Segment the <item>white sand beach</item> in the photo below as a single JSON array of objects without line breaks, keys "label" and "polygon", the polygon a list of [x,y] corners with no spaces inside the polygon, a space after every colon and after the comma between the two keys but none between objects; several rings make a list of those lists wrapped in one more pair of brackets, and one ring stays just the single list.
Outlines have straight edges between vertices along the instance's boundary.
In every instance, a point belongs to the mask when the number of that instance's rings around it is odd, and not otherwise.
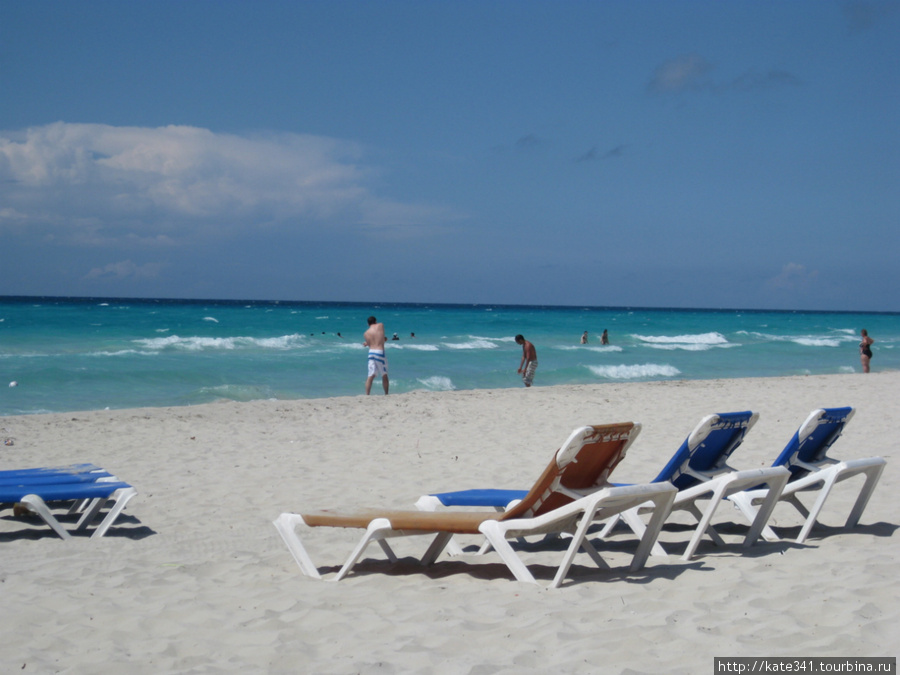
[{"label": "white sand beach", "polygon": [[[139,490],[106,538],[63,541],[38,520],[0,512],[0,595],[4,614],[0,666],[3,673],[428,673],[478,675],[493,673],[712,673],[714,656],[897,656],[900,619],[897,434],[900,372],[848,375],[551,387],[204,405],[195,407],[85,412],[0,418],[1,435],[14,443],[0,448],[0,470],[93,461]],[[613,568],[601,571],[582,553],[562,588],[552,590],[516,582],[496,555],[448,557],[427,570],[415,563],[429,542],[420,537],[396,540],[400,563],[391,565],[374,545],[352,575],[338,584],[304,577],[271,523],[280,513],[346,505],[409,508],[424,493],[475,487],[528,488],[572,429],[581,425],[635,420],[644,429],[613,477],[619,481],[650,481],[701,418],[708,413],[750,409],[761,415],[730,463],[738,468],[768,466],[812,409],[846,405],[858,410],[831,454],[843,459],[882,455],[889,463],[857,529],[842,529],[862,481],[858,478],[837,485],[806,544],[760,542],[750,550],[740,547],[744,523],[730,504],[720,507],[715,520],[729,545],[719,549],[706,540],[689,563],[678,559],[690,535],[676,524],[660,537],[672,556],[650,559],[644,571],[627,572],[636,540],[623,532],[597,548]],[[304,538],[313,559],[332,577],[361,533],[318,528]],[[561,548],[525,554],[543,585],[551,579]],[[802,521],[794,509],[780,504],[771,522],[782,533],[796,533]]]}]

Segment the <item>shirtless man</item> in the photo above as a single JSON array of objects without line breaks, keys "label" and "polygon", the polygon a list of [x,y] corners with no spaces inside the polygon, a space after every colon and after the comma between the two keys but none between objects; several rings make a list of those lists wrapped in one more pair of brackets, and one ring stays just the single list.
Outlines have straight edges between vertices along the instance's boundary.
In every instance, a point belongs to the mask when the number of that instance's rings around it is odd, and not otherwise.
[{"label": "shirtless man", "polygon": [[369,395],[375,376],[381,375],[385,395],[388,395],[389,387],[388,368],[385,353],[385,333],[383,324],[378,322],[374,316],[369,316],[368,321],[369,328],[364,332],[364,345],[369,348],[368,357],[368,375],[365,390],[367,395]]},{"label": "shirtless man", "polygon": [[531,387],[536,369],[538,365],[535,346],[520,334],[515,336],[515,342],[523,347],[523,355],[517,373],[521,373],[526,387]]}]

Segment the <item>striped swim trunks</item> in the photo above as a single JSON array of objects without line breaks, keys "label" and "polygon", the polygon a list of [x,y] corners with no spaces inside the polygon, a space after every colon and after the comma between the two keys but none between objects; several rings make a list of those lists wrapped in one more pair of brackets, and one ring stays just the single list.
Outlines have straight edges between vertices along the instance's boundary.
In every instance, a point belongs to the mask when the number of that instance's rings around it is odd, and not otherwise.
[{"label": "striped swim trunks", "polygon": [[370,349],[368,356],[368,376],[383,376],[388,374],[388,368],[384,350]]}]

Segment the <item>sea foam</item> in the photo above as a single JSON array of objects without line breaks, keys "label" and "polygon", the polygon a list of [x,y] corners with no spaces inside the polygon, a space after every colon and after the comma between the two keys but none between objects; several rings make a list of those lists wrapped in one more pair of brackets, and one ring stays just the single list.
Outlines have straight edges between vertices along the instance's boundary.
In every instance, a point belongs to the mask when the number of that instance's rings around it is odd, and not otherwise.
[{"label": "sea foam", "polygon": [[843,341],[842,339],[826,338],[819,338],[801,337],[789,340],[799,345],[817,347],[840,347]]},{"label": "sea foam", "polygon": [[432,376],[432,377],[416,380],[428,389],[434,391],[454,391],[456,388],[451,379],[443,376]]},{"label": "sea foam", "polygon": [[678,349],[688,351],[704,351],[716,347],[723,347],[732,346],[722,334],[717,332],[707,332],[709,333],[668,336],[664,335],[658,336],[632,335],[633,338],[655,349],[674,350]]},{"label": "sea foam", "polygon": [[675,377],[680,375],[680,371],[676,368],[672,366],[663,364],[636,364],[634,365],[617,365],[603,366],[591,365],[586,367],[592,372],[599,377],[618,380],[627,379],[653,378],[660,377]]},{"label": "sea foam", "polygon": [[213,350],[232,350],[244,347],[257,347],[267,349],[289,349],[297,346],[304,340],[305,336],[295,334],[270,338],[234,337],[181,337],[177,335],[155,338],[137,339],[132,342],[153,350],[176,349],[190,351]]},{"label": "sea foam", "polygon": [[487,349],[495,349],[499,346],[495,342],[487,339],[479,338],[475,338],[466,342],[452,343],[444,343],[444,346],[450,349],[466,350]]}]

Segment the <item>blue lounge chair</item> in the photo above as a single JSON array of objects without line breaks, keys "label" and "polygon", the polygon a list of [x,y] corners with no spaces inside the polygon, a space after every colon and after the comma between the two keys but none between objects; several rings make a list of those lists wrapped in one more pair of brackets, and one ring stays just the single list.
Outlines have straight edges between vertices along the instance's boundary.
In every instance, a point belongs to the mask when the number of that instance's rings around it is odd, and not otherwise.
[{"label": "blue lounge chair", "polygon": [[[678,490],[672,510],[688,511],[697,521],[697,525],[682,557],[683,561],[691,559],[704,535],[708,535],[716,545],[724,545],[724,541],[710,523],[721,501],[732,494],[754,486],[766,485],[764,500],[743,541],[745,547],[752,546],[759,537],[789,476],[789,472],[782,467],[736,471],[726,463],[758,419],[758,413],[744,412],[711,414],[700,421],[653,482],[671,482]],[[641,537],[644,525],[639,515],[639,509],[633,509],[609,520],[599,536],[606,537],[620,519]],[[662,545],[657,542],[653,555],[666,555]],[[697,503],[701,500],[709,500],[702,512]]]},{"label": "blue lounge chair", "polygon": [[[790,471],[789,480],[779,498],[794,505],[806,519],[795,542],[803,543],[809,535],[833,486],[837,483],[860,474],[865,475],[865,480],[845,525],[848,529],[857,525],[885,467],[886,461],[880,457],[843,461],[830,458],[826,455],[856,411],[851,407],[829,409],[816,409],[810,414],[773,463],[773,467],[783,467]],[[730,499],[749,520],[756,517],[757,507],[762,495],[756,488],[729,495]],[[798,497],[798,493],[819,491],[812,508],[807,509]],[[767,525],[762,534],[769,541],[777,541],[779,536]]]},{"label": "blue lounge chair", "polygon": [[19,505],[24,507],[30,512],[37,515],[63,539],[70,539],[71,535],[62,525],[52,513],[49,503],[63,502],[72,503],[69,513],[83,512],[73,531],[79,532],[87,528],[94,520],[100,511],[108,502],[113,501],[113,506],[93,532],[92,537],[102,537],[117,518],[129,500],[137,494],[135,488],[126,483],[101,478],[91,482],[78,482],[46,483],[46,476],[38,476],[33,483],[26,478],[20,478],[15,484],[6,482],[0,484],[0,505]]},{"label": "blue lounge chair", "polygon": [[[744,546],[751,546],[758,538],[788,477],[788,471],[776,468],[760,469],[738,472],[727,465],[728,459],[758,419],[758,414],[746,411],[706,416],[695,428],[652,483],[671,482],[678,490],[672,510],[686,510],[695,516],[698,524],[682,558],[688,560],[693,556],[704,534],[709,535],[717,545],[724,545],[724,541],[711,525],[711,520],[721,500],[732,493],[763,484],[768,485],[765,502],[744,540]],[[434,510],[439,506],[482,506],[504,510],[521,498],[522,492],[513,490],[469,490],[422,496],[416,506],[423,510]],[[620,520],[628,524],[638,537],[642,537],[645,526],[639,514],[639,509],[635,508],[612,517],[600,533],[601,538],[606,537]],[[666,556],[664,548],[657,542],[653,548],[653,555]],[[709,502],[704,511],[699,510],[696,501],[709,497]]]},{"label": "blue lounge chair", "polygon": [[102,471],[101,467],[88,463],[51,467],[42,467],[22,469],[4,470],[0,470],[0,479],[9,478],[35,476],[62,475],[75,475],[88,473]]},{"label": "blue lounge chair", "polygon": [[115,476],[105,471],[95,471],[79,473],[64,473],[38,472],[31,474],[8,475],[0,471],[0,485],[46,484],[91,483],[103,480],[108,482],[116,480]]}]

